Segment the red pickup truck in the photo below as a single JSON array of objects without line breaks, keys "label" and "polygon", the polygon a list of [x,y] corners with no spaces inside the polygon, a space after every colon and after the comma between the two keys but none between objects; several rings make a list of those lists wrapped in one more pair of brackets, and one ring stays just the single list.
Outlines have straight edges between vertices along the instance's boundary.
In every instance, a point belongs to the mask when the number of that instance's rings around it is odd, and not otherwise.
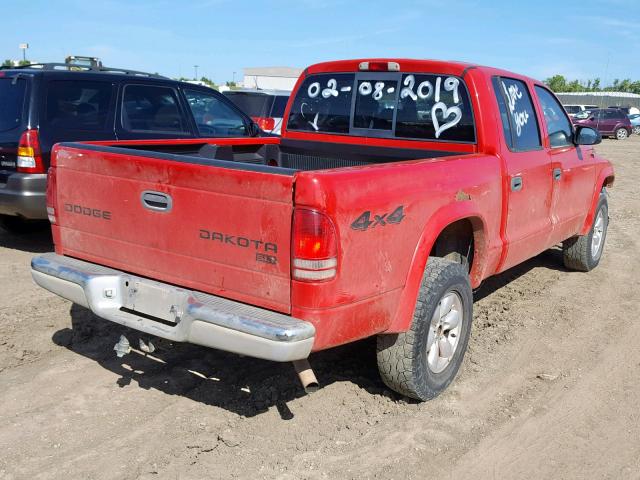
[{"label": "red pickup truck", "polygon": [[613,167],[593,151],[601,136],[591,128],[572,125],[560,103],[543,83],[506,71],[464,63],[398,59],[371,59],[321,63],[305,69],[287,105],[281,138],[159,140],[59,144],[54,148],[47,198],[56,251],[32,259],[32,278],[46,289],[90,309],[99,316],[150,335],[276,361],[294,361],[305,385],[313,386],[314,378],[306,360],[310,353],[376,335],[380,375],[392,390],[423,401],[440,393],[455,377],[468,344],[472,318],[473,290],[485,279],[562,242],[565,267],[588,272],[600,262],[608,224],[607,189],[614,181]]}]

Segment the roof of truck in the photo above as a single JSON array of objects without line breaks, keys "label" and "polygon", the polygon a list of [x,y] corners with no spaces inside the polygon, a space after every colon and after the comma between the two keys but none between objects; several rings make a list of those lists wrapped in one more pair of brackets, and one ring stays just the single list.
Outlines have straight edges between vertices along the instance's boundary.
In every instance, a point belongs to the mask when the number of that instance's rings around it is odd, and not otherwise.
[{"label": "roof of truck", "polygon": [[427,59],[389,58],[361,58],[359,59],[341,60],[318,63],[310,66],[305,70],[304,74],[328,73],[337,72],[352,72],[367,71],[360,69],[360,65],[365,62],[372,63],[379,63],[389,62],[398,63],[400,72],[417,72],[447,74],[459,76],[463,76],[468,70],[477,68],[485,70],[491,74],[496,75],[512,77],[520,79],[527,79],[535,83],[541,83],[537,80],[524,75],[497,68],[471,63],[459,61]]}]

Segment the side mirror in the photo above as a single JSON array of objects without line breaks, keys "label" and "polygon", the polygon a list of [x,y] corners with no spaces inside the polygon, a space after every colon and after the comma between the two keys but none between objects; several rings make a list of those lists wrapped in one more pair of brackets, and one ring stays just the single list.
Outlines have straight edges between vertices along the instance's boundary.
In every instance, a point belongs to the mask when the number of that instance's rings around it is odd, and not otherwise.
[{"label": "side mirror", "polygon": [[601,134],[596,130],[590,127],[584,126],[576,126],[574,137],[574,143],[577,145],[593,145],[601,143],[602,139]]}]

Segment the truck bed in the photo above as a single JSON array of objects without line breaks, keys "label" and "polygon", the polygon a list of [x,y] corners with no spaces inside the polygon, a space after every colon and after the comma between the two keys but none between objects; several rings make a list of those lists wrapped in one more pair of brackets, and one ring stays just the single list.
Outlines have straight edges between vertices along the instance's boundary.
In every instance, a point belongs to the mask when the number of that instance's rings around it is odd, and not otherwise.
[{"label": "truck bed", "polygon": [[[411,148],[396,148],[338,143],[269,138],[270,139],[245,139],[233,141],[219,139],[205,141],[199,140],[176,143],[160,142],[125,142],[94,142],[95,146],[131,150],[143,151],[145,155],[157,158],[177,161],[198,162],[210,160],[216,160],[246,164],[275,166],[296,171],[307,171],[359,166],[464,154],[469,152]],[[95,151],[102,151],[102,148],[94,148]]]}]

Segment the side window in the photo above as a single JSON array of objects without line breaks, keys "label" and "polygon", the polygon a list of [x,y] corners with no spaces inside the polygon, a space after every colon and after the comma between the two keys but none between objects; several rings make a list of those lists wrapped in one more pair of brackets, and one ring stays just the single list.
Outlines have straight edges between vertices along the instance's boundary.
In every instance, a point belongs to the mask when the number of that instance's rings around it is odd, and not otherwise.
[{"label": "side window", "polygon": [[[505,125],[505,119],[503,115],[503,127],[506,135],[507,129],[510,131],[511,135],[510,149],[517,151],[525,151],[539,149],[541,148],[541,143],[538,124],[532,101],[525,83],[516,79],[504,78],[497,78],[497,90],[496,94],[498,97],[502,96],[502,102],[507,111],[506,120],[510,123],[508,129]],[[498,101],[500,105],[500,99]]]},{"label": "side window", "polygon": [[60,80],[48,82],[46,98],[46,119],[49,127],[67,130],[94,131],[106,129],[113,90],[113,85],[109,82],[69,80],[71,81]]},{"label": "side window", "polygon": [[544,118],[550,142],[552,148],[572,145],[573,133],[573,129],[569,120],[556,98],[546,89],[537,85],[535,88],[544,114]]},{"label": "side window", "polygon": [[178,97],[176,91],[169,87],[142,85],[126,85],[124,89],[122,112],[122,125],[124,129],[132,132],[189,134],[190,132],[184,118],[180,111]]},{"label": "side window", "polygon": [[278,118],[283,118],[284,114],[289,97],[285,96],[276,96],[272,108],[271,113],[271,117]]},{"label": "side window", "polygon": [[184,89],[184,92],[196,123],[200,135],[205,136],[210,135],[222,137],[230,137],[247,136],[248,134],[244,118],[234,109],[227,104],[226,101],[215,94],[211,94],[201,91]]},{"label": "side window", "polygon": [[501,83],[499,77],[494,77],[493,84],[496,97],[499,108],[505,141],[509,149],[510,150],[514,150],[513,143],[513,137],[511,129],[511,124],[508,107],[502,89]]}]

